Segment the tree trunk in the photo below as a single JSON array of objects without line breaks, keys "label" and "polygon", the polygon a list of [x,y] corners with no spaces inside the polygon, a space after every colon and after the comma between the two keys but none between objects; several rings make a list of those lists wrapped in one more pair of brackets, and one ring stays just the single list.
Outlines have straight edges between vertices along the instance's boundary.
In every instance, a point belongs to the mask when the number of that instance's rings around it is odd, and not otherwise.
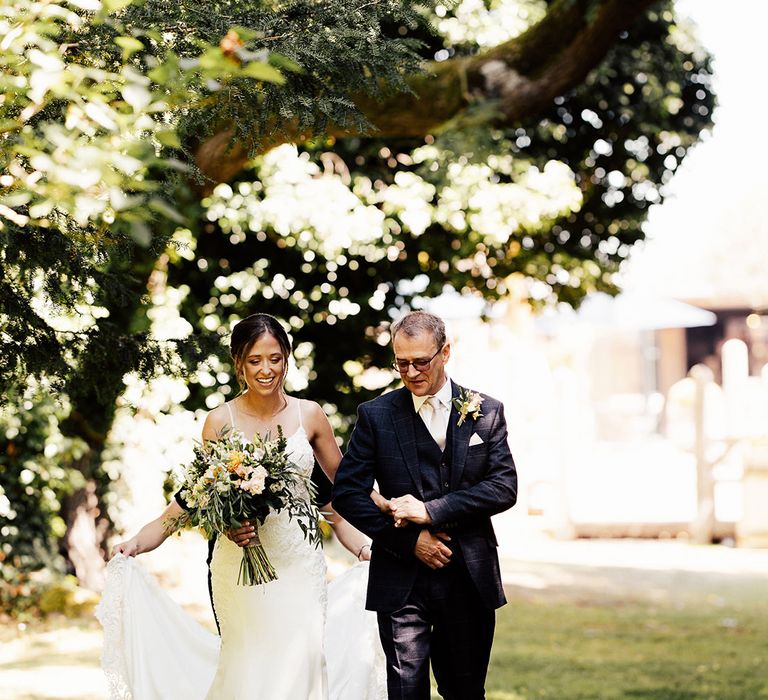
[{"label": "tree trunk", "polygon": [[108,478],[102,469],[103,452],[114,420],[117,401],[124,390],[123,376],[137,368],[138,346],[144,342],[138,332],[148,329],[148,322],[144,314],[146,292],[149,278],[155,267],[161,245],[154,248],[137,249],[132,259],[113,262],[116,267],[129,266],[131,273],[129,277],[121,270],[121,276],[131,281],[130,286],[117,296],[101,300],[109,312],[108,316],[99,320],[96,331],[79,362],[79,376],[90,377],[87,383],[74,376],[67,389],[72,405],[70,415],[61,425],[62,432],[83,439],[90,448],[77,465],[87,484],[63,501],[61,516],[68,525],[60,547],[69,567],[83,585],[96,591],[101,587],[105,562],[108,556],[106,541],[112,527],[104,498],[108,488]]}]

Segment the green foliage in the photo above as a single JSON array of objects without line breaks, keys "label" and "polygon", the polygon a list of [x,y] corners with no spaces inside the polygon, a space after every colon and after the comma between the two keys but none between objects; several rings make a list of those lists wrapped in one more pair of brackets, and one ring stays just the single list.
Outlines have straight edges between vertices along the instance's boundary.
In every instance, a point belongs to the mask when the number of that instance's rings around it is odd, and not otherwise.
[{"label": "green foliage", "polygon": [[24,391],[7,393],[0,414],[0,554],[0,569],[4,585],[19,584],[18,577],[43,566],[54,571],[63,571],[63,561],[57,554],[57,541],[64,533],[66,525],[60,516],[61,501],[84,481],[76,464],[87,449],[81,440],[67,437],[61,433],[61,421],[68,413],[68,407],[50,395],[50,388],[44,383],[31,382]]},{"label": "green foliage", "polygon": [[68,618],[91,617],[98,600],[97,594],[80,587],[76,578],[71,575],[62,575],[60,571],[50,570],[27,572],[11,569],[8,576],[0,582],[0,620],[4,621],[9,618],[17,622],[36,622],[54,616],[63,616]]},{"label": "green foliage", "polygon": [[[616,292],[614,277],[635,242],[643,238],[642,225],[649,207],[664,200],[667,183],[685,154],[710,124],[714,103],[709,58],[674,42],[679,29],[670,10],[654,11],[621,39],[583,85],[557,99],[550,110],[530,124],[507,130],[488,129],[486,119],[452,126],[425,141],[360,138],[315,142],[299,157],[278,161],[274,154],[260,159],[234,183],[218,187],[206,203],[206,232],[185,255],[171,260],[169,283],[185,291],[180,313],[201,337],[221,338],[235,321],[258,309],[285,319],[299,349],[297,360],[301,380],[292,387],[326,405],[338,434],[345,435],[357,405],[398,378],[389,368],[387,320],[405,306],[417,306],[448,289],[475,293],[490,301],[507,296],[512,285],[521,285],[534,303],[566,302],[575,306],[592,290]],[[217,373],[191,376],[190,408],[202,406],[215,385],[224,398],[235,390],[232,368],[223,344],[217,354]]]},{"label": "green foliage", "polygon": [[[414,152],[424,151],[422,142],[374,140],[343,140],[334,147],[352,173],[390,186],[398,174],[408,169],[436,187],[438,200],[442,186],[455,190],[450,174],[459,164],[475,163],[490,169],[488,183],[511,183],[531,165],[543,172],[553,160],[570,168],[581,197],[563,210],[530,225],[524,221],[508,236],[488,235],[469,224],[461,228],[437,219],[423,234],[409,230],[408,223],[398,219],[407,260],[398,257],[398,279],[426,273],[431,283],[423,290],[426,297],[439,293],[446,282],[455,289],[475,290],[492,299],[508,291],[503,281],[512,273],[526,277],[532,302],[565,302],[576,307],[589,291],[617,292],[614,276],[635,243],[643,238],[642,224],[651,205],[663,202],[667,184],[690,147],[698,142],[701,132],[711,126],[715,99],[711,86],[712,67],[709,57],[690,41],[684,43],[669,2],[634,25],[631,32],[623,35],[585,82],[570,93],[557,98],[551,108],[539,118],[511,129],[489,129],[483,112],[493,105],[477,106],[481,114],[470,113],[434,136],[434,157],[414,158]],[[456,56],[475,51],[474,46],[451,46]],[[471,216],[471,207],[464,205],[461,210]]]},{"label": "green foliage", "polygon": [[[167,243],[172,224],[184,223],[185,184],[178,177],[190,169],[174,156],[182,143],[177,131],[180,116],[203,108],[205,98],[235,82],[258,88],[266,81],[282,82],[282,73],[268,63],[268,53],[242,55],[238,33],[213,37],[214,43],[196,40],[194,53],[182,60],[169,49],[148,54],[143,43],[162,39],[157,32],[147,31],[138,38],[121,34],[127,29],[104,9],[96,16],[68,10],[65,3],[24,0],[3,6],[0,15],[0,80],[5,91],[0,105],[3,148],[0,152],[0,257],[3,267],[0,296],[4,351],[0,360],[0,373],[11,380],[46,374],[60,380],[78,369],[77,357],[94,348],[99,357],[116,346],[136,346],[124,369],[158,364],[162,352],[140,336],[97,321],[110,316],[110,307],[137,307],[135,274],[141,272],[142,259],[148,259],[146,275]],[[110,46],[113,56],[81,52],[79,47],[90,42],[91,32]],[[85,318],[71,319],[83,309]]]},{"label": "green foliage", "polygon": [[59,614],[72,618],[83,616],[87,614],[91,614],[98,600],[98,596],[91,592],[85,593],[78,585],[77,579],[73,576],[65,576],[46,587],[39,597],[38,606],[39,610],[43,617],[55,614]]},{"label": "green foliage", "polygon": [[[237,59],[268,58],[268,63],[252,62],[244,71],[244,75],[217,87],[217,99],[206,102],[203,109],[187,111],[180,125],[181,141],[192,143],[224,126],[233,125],[235,140],[250,150],[258,147],[264,137],[289,125],[305,133],[319,134],[331,123],[360,130],[368,126],[350,98],[356,93],[376,94],[383,90],[405,90],[405,76],[419,69],[416,41],[381,34],[382,22],[424,26],[424,20],[415,3],[390,0],[358,0],[352,3],[342,0],[271,2],[263,0],[185,0],[169,3],[158,0],[147,0],[131,5],[116,16],[123,33],[142,43],[144,52],[152,56],[177,55],[181,64],[199,55],[201,44],[215,45],[234,28],[243,42],[232,54]],[[117,60],[110,27],[101,25],[88,32],[89,53],[106,61]],[[210,51],[202,56],[203,66],[223,68],[233,63]],[[257,84],[247,77],[267,80],[281,71],[284,79]],[[149,28],[162,27],[162,33]]]},{"label": "green foliage", "polygon": [[[536,128],[515,133],[515,143],[523,155],[529,154],[538,162],[555,157],[573,170],[584,199],[580,209],[555,222],[547,234],[537,239],[529,254],[529,269],[546,271],[545,282],[559,299],[577,304],[584,295],[571,276],[560,275],[560,270],[595,269],[592,289],[616,292],[613,276],[630,253],[633,245],[644,238],[642,226],[651,205],[662,203],[668,191],[666,186],[690,148],[698,142],[702,131],[711,127],[715,98],[711,85],[712,69],[710,58],[699,49],[678,44],[675,38],[682,31],[667,4],[634,27],[631,35],[621,37],[604,61],[574,93],[560,97]],[[557,264],[549,267],[548,258]]]}]

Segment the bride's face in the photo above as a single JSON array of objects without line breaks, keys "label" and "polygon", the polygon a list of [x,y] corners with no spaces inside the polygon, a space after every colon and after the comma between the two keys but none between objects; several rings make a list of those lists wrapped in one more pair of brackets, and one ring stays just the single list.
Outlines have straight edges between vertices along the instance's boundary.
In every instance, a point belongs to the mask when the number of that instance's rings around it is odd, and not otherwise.
[{"label": "bride's face", "polygon": [[265,333],[256,340],[247,351],[243,363],[242,370],[248,390],[259,396],[268,397],[281,389],[285,371],[286,361],[279,343],[272,335]]}]

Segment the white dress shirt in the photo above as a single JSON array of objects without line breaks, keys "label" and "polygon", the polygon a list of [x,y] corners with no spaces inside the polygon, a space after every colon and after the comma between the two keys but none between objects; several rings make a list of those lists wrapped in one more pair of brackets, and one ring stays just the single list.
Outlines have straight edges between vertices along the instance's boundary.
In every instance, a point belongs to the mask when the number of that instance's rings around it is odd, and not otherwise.
[{"label": "white dress shirt", "polygon": [[[434,395],[420,396],[412,395],[415,410],[420,416],[433,437],[440,448],[444,449],[451,408],[452,392],[450,380],[446,377],[444,384]],[[437,410],[433,407],[436,402]]]}]

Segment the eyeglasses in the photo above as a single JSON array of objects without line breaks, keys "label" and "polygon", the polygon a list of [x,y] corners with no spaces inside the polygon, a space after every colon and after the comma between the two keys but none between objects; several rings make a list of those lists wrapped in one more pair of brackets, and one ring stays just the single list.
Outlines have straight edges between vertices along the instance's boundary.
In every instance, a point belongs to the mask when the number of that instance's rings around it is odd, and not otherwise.
[{"label": "eyeglasses", "polygon": [[440,353],[444,346],[441,346],[429,359],[418,359],[411,361],[396,358],[392,366],[401,374],[407,374],[410,366],[412,365],[417,372],[424,372],[429,368],[434,358]]}]

